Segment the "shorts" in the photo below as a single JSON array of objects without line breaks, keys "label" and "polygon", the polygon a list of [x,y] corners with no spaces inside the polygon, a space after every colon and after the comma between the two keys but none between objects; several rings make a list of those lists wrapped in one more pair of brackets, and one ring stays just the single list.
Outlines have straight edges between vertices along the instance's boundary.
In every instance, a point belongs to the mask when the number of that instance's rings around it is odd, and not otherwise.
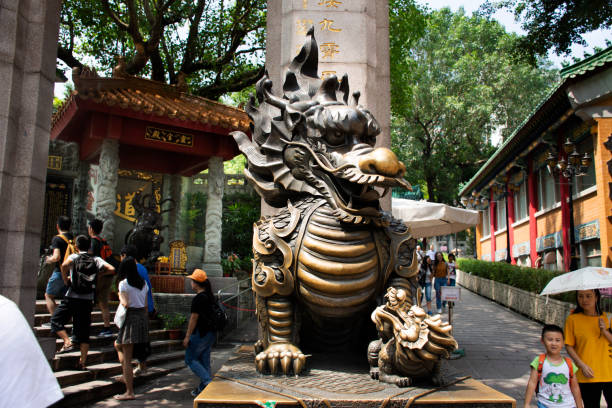
[{"label": "shorts", "polygon": [[107,305],[109,301],[109,296],[111,289],[114,276],[112,275],[106,275],[104,276],[99,276],[97,280],[96,291],[95,298],[98,304],[102,304]]},{"label": "shorts", "polygon": [[63,297],[65,294],[68,288],[65,284],[62,278],[61,273],[57,268],[52,273],[48,281],[45,293],[57,297]]},{"label": "shorts", "polygon": [[73,327],[72,336],[77,344],[85,343],[89,343],[90,330],[91,324],[91,314],[93,305],[91,300],[66,297],[55,310],[51,318],[51,331],[54,333],[65,329],[64,325],[68,323],[72,317]]}]

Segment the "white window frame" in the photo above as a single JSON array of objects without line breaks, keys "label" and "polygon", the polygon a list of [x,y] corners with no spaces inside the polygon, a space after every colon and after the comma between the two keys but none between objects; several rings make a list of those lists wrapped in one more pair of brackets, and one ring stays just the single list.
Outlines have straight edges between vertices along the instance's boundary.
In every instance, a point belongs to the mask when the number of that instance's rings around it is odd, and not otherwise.
[{"label": "white window frame", "polygon": [[529,218],[529,207],[527,191],[527,182],[522,182],[519,187],[519,190],[514,193],[514,212],[515,224]]},{"label": "white window frame", "polygon": [[506,229],[507,225],[506,204],[506,197],[502,197],[501,199],[496,201],[496,212],[495,217],[496,215],[496,233],[500,232]]},{"label": "white window frame", "polygon": [[590,164],[587,169],[587,173],[591,176],[594,184],[585,184],[586,176],[572,176],[572,191],[573,195],[578,194],[586,190],[596,186],[596,179],[594,162],[593,157],[594,157],[593,136],[589,135],[579,143],[577,144],[576,149],[581,156],[584,156],[584,153],[588,153],[592,159]]},{"label": "white window frame", "polygon": [[482,220],[482,228],[483,238],[488,237],[491,235],[490,226],[490,207],[487,206],[482,212],[483,213]]},{"label": "white window frame", "polygon": [[[545,212],[551,209],[555,208],[556,204],[560,204],[560,192],[558,188],[557,182],[558,178],[554,173],[551,174],[546,166],[544,166],[539,169],[537,174],[538,180],[538,208],[539,212]],[[545,178],[548,182],[552,179],[553,193],[553,203],[549,205],[545,206],[544,201],[549,201],[544,199],[545,189],[543,179]]]}]

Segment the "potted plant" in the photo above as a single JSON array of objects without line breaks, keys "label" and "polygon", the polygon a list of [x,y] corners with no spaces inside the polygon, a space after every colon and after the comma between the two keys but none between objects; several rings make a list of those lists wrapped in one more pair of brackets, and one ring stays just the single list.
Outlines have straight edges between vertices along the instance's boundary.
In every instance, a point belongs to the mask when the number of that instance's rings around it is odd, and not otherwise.
[{"label": "potted plant", "polygon": [[162,320],[164,329],[168,331],[169,339],[173,340],[177,340],[181,338],[182,333],[182,329],[187,320],[185,316],[181,314],[177,313],[171,314],[160,314],[159,316]]}]

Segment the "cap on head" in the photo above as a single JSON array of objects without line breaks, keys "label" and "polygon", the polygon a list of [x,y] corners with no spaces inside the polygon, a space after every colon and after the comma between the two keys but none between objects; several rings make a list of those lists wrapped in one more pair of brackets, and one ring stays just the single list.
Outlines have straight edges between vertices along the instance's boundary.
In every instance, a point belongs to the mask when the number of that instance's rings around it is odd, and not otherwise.
[{"label": "cap on head", "polygon": [[197,282],[202,283],[207,280],[207,275],[205,271],[201,269],[195,269],[191,275],[187,276],[187,278],[191,279]]}]

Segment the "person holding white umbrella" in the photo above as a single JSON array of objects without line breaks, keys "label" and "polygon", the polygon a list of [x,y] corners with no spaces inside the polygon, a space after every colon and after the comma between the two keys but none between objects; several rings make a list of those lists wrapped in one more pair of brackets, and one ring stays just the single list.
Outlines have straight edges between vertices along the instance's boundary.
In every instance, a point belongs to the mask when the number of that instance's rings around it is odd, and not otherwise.
[{"label": "person holding white umbrella", "polygon": [[612,356],[609,351],[612,346],[612,334],[610,330],[610,321],[600,308],[600,293],[598,289],[577,290],[576,301],[577,307],[566,320],[564,331],[566,350],[580,369],[577,376],[585,408],[599,408],[602,392],[609,407],[612,403]]}]

